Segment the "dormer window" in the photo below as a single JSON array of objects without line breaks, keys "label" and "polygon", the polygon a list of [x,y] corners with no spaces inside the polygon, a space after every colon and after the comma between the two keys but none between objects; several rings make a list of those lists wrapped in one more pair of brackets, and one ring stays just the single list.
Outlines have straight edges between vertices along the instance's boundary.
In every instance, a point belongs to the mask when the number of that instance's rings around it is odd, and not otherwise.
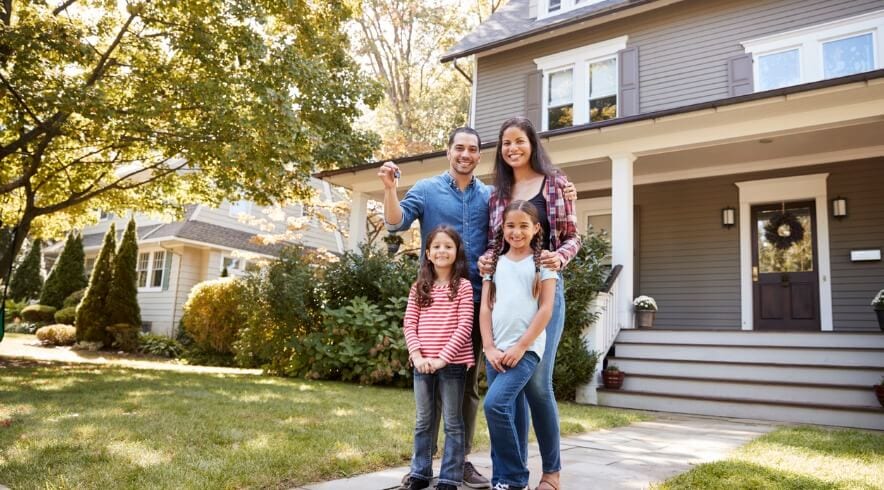
[{"label": "dormer window", "polygon": [[600,3],[606,0],[539,0],[538,5],[539,3],[538,19],[549,17],[590,5]]}]

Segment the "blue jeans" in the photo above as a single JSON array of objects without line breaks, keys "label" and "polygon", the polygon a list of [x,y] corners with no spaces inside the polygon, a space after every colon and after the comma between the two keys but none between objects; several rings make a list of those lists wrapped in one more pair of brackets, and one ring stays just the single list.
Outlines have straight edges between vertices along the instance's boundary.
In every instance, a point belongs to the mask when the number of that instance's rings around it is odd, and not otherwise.
[{"label": "blue jeans", "polygon": [[498,372],[486,361],[486,372],[489,387],[484,400],[484,407],[491,441],[492,477],[492,485],[501,483],[516,487],[524,487],[528,485],[529,471],[527,467],[527,427],[516,422],[517,405],[525,387],[534,372],[539,360],[536,353],[528,351],[516,366],[508,369],[502,373]]},{"label": "blue jeans", "polygon": [[444,423],[445,443],[439,482],[457,486],[461,485],[463,478],[463,469],[465,454],[464,427],[462,411],[466,371],[466,364],[450,364],[432,374],[424,374],[414,371],[414,390],[416,405],[416,419],[414,437],[414,450],[411,465],[410,476],[421,480],[430,481],[433,476],[432,459],[435,442],[434,421],[438,420],[437,412],[436,396],[441,397],[441,407]]},{"label": "blue jeans", "polygon": [[524,438],[521,443],[527,446],[529,420],[528,409],[530,406],[530,419],[533,424],[541,456],[543,473],[553,473],[561,471],[559,414],[552,383],[553,374],[557,349],[564,329],[565,306],[563,282],[559,273],[553,312],[545,330],[546,338],[544,355],[527,385],[517,405],[516,416],[517,424],[524,426]]}]

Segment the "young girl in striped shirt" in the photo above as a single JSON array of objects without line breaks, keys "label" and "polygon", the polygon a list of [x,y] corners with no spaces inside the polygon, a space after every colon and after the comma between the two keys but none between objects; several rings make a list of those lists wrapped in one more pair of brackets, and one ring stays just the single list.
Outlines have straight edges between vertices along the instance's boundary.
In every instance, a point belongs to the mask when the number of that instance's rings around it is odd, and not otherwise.
[{"label": "young girl in striped shirt", "polygon": [[418,278],[411,289],[404,321],[404,332],[414,370],[414,389],[416,405],[416,417],[414,447],[409,478],[403,486],[410,490],[428,488],[433,477],[432,456],[434,446],[432,426],[436,412],[435,394],[440,393],[442,416],[444,421],[445,443],[437,490],[454,490],[462,484],[465,453],[464,427],[462,408],[466,370],[474,364],[471,346],[473,311],[472,289],[468,276],[468,268],[461,238],[452,227],[441,225],[429,233]]}]

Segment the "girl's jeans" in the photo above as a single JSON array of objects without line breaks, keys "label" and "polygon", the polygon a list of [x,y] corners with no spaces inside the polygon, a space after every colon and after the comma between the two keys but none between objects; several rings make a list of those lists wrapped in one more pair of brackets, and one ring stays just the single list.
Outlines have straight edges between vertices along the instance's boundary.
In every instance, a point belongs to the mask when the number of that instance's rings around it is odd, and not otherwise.
[{"label": "girl's jeans", "polygon": [[563,280],[559,273],[553,312],[545,330],[546,338],[544,355],[527,385],[517,405],[516,416],[517,423],[524,427],[522,445],[527,448],[529,420],[528,409],[530,405],[530,419],[533,424],[541,456],[543,473],[555,473],[561,470],[560,449],[560,430],[558,409],[553,389],[552,380],[557,349],[564,329],[565,306]]},{"label": "girl's jeans", "polygon": [[486,373],[489,387],[484,400],[484,407],[491,441],[492,479],[493,486],[500,483],[516,487],[524,487],[528,485],[529,471],[527,467],[527,426],[516,422],[516,409],[525,387],[534,372],[539,360],[536,353],[529,351],[522,358],[516,366],[508,369],[504,373],[497,372],[486,360]]},{"label": "girl's jeans", "polygon": [[423,374],[414,369],[414,390],[416,405],[416,420],[414,436],[414,449],[411,466],[410,476],[422,480],[429,481],[433,478],[432,458],[435,442],[434,420],[438,420],[436,413],[437,407],[435,396],[441,397],[441,407],[444,423],[445,443],[439,482],[460,487],[463,479],[463,468],[465,455],[464,426],[462,411],[466,371],[466,364],[450,364],[432,374]]}]

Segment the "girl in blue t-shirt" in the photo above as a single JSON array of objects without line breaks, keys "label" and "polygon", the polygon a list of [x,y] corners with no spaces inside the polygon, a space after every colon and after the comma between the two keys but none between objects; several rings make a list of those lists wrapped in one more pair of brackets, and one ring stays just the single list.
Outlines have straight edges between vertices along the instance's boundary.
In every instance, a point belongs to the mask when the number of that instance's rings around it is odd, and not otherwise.
[{"label": "girl in blue t-shirt", "polygon": [[541,267],[542,229],[536,207],[528,201],[513,201],[505,208],[501,227],[495,231],[493,244],[492,273],[484,276],[480,317],[480,324],[489,388],[485,398],[484,405],[492,446],[492,481],[495,490],[522,490],[528,486],[527,448],[522,441],[526,441],[528,427],[518,427],[514,417],[516,405],[544,352],[545,340],[544,330],[552,314],[557,277],[556,273]]}]

